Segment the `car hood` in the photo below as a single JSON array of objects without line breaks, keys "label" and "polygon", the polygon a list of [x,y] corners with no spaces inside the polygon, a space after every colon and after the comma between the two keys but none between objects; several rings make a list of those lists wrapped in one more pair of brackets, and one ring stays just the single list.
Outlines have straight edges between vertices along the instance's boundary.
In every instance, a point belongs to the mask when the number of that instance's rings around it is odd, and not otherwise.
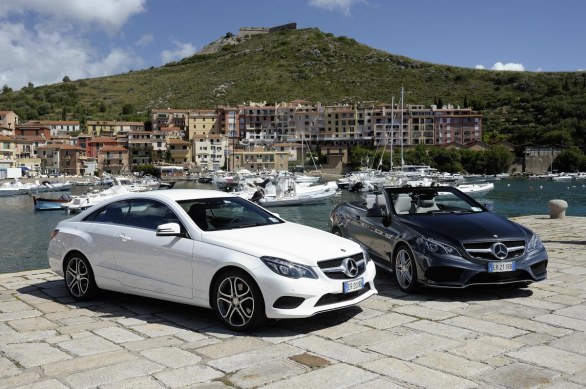
[{"label": "car hood", "polygon": [[362,253],[360,246],[352,241],[321,230],[289,222],[285,223],[239,229],[204,232],[201,239],[207,243],[259,257],[264,256],[274,256],[301,264],[312,266],[316,266],[318,261]]},{"label": "car hood", "polygon": [[425,236],[431,236],[442,237],[450,241],[478,241],[490,239],[526,239],[530,231],[524,227],[492,212],[483,212],[481,213],[451,214],[440,214],[413,216],[409,216],[404,218],[405,223]]}]

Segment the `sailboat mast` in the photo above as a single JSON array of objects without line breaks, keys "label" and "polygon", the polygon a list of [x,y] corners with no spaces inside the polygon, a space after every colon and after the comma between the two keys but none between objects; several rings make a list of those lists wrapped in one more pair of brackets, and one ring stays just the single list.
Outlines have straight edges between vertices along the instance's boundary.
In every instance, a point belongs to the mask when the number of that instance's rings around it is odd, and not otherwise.
[{"label": "sailboat mast", "polygon": [[382,122],[383,129],[382,127],[383,133],[383,139],[384,139],[382,152],[379,161],[377,168],[377,170],[382,170],[381,168],[383,163],[384,153],[386,149],[386,146],[388,142],[388,139],[386,131],[386,116],[385,107],[383,104],[382,109],[382,116],[383,124]]},{"label": "sailboat mast", "polygon": [[401,168],[404,169],[403,146],[403,128],[404,122],[403,124],[404,119],[403,114],[404,116],[404,88],[402,85],[401,92],[401,123],[400,127],[401,157]]},{"label": "sailboat mast", "polygon": [[392,97],[391,110],[391,122],[390,141],[391,145],[390,150],[390,167],[389,171],[392,172],[393,168],[393,141],[394,121],[394,96]]}]

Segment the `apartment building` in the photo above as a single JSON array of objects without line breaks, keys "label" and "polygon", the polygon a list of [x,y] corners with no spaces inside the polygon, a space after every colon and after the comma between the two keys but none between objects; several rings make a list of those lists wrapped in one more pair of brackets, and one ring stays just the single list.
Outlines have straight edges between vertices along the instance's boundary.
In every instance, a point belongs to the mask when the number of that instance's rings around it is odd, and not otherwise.
[{"label": "apartment building", "polygon": [[79,133],[81,130],[79,121],[58,121],[42,120],[37,121],[29,121],[23,124],[25,126],[39,126],[46,127],[50,129],[50,135],[53,137],[61,136],[65,135],[69,135],[73,133]]},{"label": "apartment building", "polygon": [[0,135],[0,168],[8,168],[15,167],[17,158],[17,143],[15,138],[8,136],[4,135]]},{"label": "apartment building", "polygon": [[358,125],[358,119],[364,121],[368,116],[368,109],[363,107],[358,107],[350,105],[337,105],[333,106],[326,106],[324,110],[324,130],[322,140],[335,145],[356,146],[360,145],[365,146],[372,146],[372,137],[371,130],[365,121],[362,125]]},{"label": "apartment building", "polygon": [[434,130],[434,142],[425,144],[431,144],[442,145],[449,144],[453,142],[458,142],[465,145],[482,140],[482,117],[480,113],[472,110],[471,108],[460,108],[449,105],[440,109],[432,106]]},{"label": "apartment building", "polygon": [[151,146],[152,150],[151,157],[151,163],[161,163],[166,162],[167,154],[167,141],[163,132],[158,130],[151,132]]},{"label": "apartment building", "polygon": [[189,141],[210,134],[218,135],[220,132],[220,116],[218,110],[190,110],[187,119],[187,136]]},{"label": "apartment building", "polygon": [[41,174],[50,174],[54,173],[58,174],[79,175],[84,175],[84,160],[86,155],[85,150],[78,147],[67,144],[47,144],[38,148],[38,154],[41,161]]},{"label": "apartment building", "polygon": [[184,163],[192,162],[192,157],[191,146],[190,142],[180,139],[167,139],[168,151],[168,160],[171,164],[180,165]]},{"label": "apartment building", "polygon": [[86,149],[88,157],[98,158],[99,151],[106,147],[116,147],[120,146],[116,138],[112,137],[95,137],[89,141],[88,145]]},{"label": "apartment building", "polygon": [[245,105],[239,106],[239,127],[240,139],[243,139],[249,142],[274,142],[276,138],[276,132],[275,113],[276,107],[274,106],[265,105],[265,103],[252,103],[251,101],[250,105]]},{"label": "apartment building", "polygon": [[224,167],[226,163],[226,159],[231,153],[229,146],[228,138],[220,134],[206,134],[197,136],[192,139],[194,161],[200,168],[213,171],[218,170]]},{"label": "apartment building", "polygon": [[[0,111],[0,130],[5,129],[13,132],[16,127],[19,123],[19,116],[15,112],[11,111]],[[14,133],[6,133],[3,135],[11,135]]]},{"label": "apartment building", "polygon": [[184,131],[187,124],[187,120],[190,110],[184,109],[169,109],[171,108],[163,109],[157,108],[151,110],[151,114],[150,117],[152,125],[152,130],[154,131],[158,130],[162,127],[177,127]]},{"label": "apartment building", "polygon": [[144,123],[140,122],[112,121],[86,121],[86,129],[87,133],[96,136],[115,136],[121,133],[125,133],[137,131],[145,131]]},{"label": "apartment building", "polygon": [[42,125],[17,125],[14,131],[14,135],[18,137],[19,136],[38,136],[42,137],[47,140],[51,140],[50,128]]},{"label": "apartment building", "polygon": [[233,155],[230,157],[231,165],[231,170],[247,169],[251,171],[276,170],[288,170],[289,165],[288,161],[289,153],[288,151],[277,151],[273,149],[262,147],[256,147],[248,149],[237,149],[233,151]]},{"label": "apartment building", "polygon": [[127,144],[129,152],[130,163],[133,165],[151,164],[151,155],[153,150],[152,131],[136,131],[127,133]]},{"label": "apartment building", "polygon": [[118,174],[130,172],[129,159],[129,150],[120,145],[115,145],[109,144],[104,146],[97,151],[97,167],[103,171],[113,174]]}]

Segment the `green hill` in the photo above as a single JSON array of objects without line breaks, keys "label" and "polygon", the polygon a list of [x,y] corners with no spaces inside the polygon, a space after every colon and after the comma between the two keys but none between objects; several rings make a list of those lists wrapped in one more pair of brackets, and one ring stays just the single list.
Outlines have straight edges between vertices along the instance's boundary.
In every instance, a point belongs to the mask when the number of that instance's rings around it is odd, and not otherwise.
[{"label": "green hill", "polygon": [[586,147],[586,72],[545,73],[513,72],[468,69],[422,62],[370,48],[347,37],[339,37],[313,29],[302,29],[253,36],[237,45],[224,47],[215,54],[200,54],[160,67],[107,77],[72,81],[37,87],[30,85],[18,91],[10,91],[5,88],[0,96],[0,110],[13,110],[24,120],[38,119],[107,120],[146,120],[150,108],[213,108],[219,105],[234,105],[263,100],[270,103],[303,99],[321,103],[390,102],[393,95],[398,101],[401,86],[405,87],[405,104],[448,104],[471,107],[482,112],[486,140],[507,139],[516,144],[543,144]]}]

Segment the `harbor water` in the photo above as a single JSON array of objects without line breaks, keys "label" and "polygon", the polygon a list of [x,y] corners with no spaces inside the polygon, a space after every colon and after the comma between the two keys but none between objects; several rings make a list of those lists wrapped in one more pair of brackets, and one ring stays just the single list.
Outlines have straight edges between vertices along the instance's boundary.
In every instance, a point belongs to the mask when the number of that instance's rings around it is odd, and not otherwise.
[{"label": "harbor water", "polygon": [[[60,221],[70,216],[61,211],[49,211],[35,212],[31,197],[27,195],[0,197],[0,273],[7,273],[44,268],[48,267],[46,251],[52,229]],[[495,189],[477,200],[482,203],[491,205],[494,212],[506,217],[530,215],[548,215],[547,201],[554,199],[561,199],[567,201],[569,206],[566,215],[571,216],[586,216],[586,181],[558,182],[553,181],[511,178],[495,181]],[[272,208],[271,210],[289,221],[307,225],[327,231],[329,212],[337,203],[360,199],[361,194],[342,191],[342,195],[322,204]],[[202,188],[211,189],[212,185],[186,181],[176,183],[175,188]],[[72,193],[80,193],[88,187],[73,187]]]}]

